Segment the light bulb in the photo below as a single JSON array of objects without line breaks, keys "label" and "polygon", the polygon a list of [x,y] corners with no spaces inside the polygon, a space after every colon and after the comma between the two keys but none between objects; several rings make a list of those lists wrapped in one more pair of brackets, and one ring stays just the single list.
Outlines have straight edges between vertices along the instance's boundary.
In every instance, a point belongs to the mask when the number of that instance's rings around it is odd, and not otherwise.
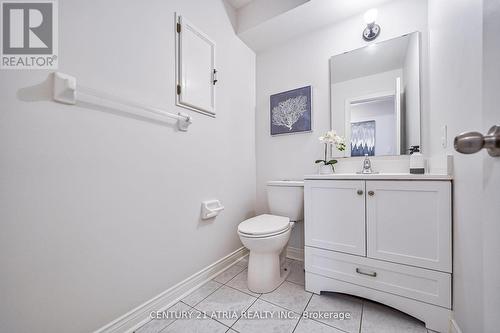
[{"label": "light bulb", "polygon": [[377,18],[378,14],[378,10],[374,8],[375,9],[371,9],[365,12],[364,17],[364,19],[367,24],[371,24],[375,22]]}]

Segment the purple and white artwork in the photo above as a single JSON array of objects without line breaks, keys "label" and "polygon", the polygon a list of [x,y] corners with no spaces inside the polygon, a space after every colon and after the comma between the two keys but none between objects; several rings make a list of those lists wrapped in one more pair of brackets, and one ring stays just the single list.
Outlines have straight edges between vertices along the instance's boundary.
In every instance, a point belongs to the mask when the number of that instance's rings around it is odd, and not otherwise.
[{"label": "purple and white artwork", "polygon": [[312,111],[311,94],[311,86],[308,86],[300,88],[276,94],[270,96],[270,111],[271,135],[287,134],[301,132],[307,132],[311,131],[311,115]]},{"label": "purple and white artwork", "polygon": [[373,119],[372,121],[368,121],[356,122],[351,123],[351,156],[363,156],[366,154],[369,156],[375,156],[375,141],[376,123]]}]

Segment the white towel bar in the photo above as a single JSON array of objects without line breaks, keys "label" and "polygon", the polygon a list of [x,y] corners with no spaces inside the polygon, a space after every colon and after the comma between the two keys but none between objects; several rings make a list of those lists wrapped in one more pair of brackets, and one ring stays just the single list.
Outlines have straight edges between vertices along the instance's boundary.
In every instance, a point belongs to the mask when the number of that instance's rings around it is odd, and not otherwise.
[{"label": "white towel bar", "polygon": [[158,117],[169,117],[177,120],[177,126],[179,130],[186,132],[193,119],[188,115],[180,113],[176,114],[165,111],[160,109],[112,95],[79,85],[77,90],[76,78],[67,74],[56,72],[54,74],[54,82],[53,99],[58,102],[66,104],[76,104],[77,98],[77,94],[89,96],[105,100],[145,111],[149,114],[155,115],[154,120]]}]

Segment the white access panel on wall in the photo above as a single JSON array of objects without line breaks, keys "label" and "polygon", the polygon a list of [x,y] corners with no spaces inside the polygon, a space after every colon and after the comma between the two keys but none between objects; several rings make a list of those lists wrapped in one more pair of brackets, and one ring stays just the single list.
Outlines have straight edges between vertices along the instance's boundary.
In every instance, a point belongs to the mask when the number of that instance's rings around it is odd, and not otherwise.
[{"label": "white access panel on wall", "polygon": [[185,18],[176,14],[176,98],[176,105],[183,107],[215,117],[215,85],[216,81],[215,58],[215,43],[206,35],[198,29]]}]

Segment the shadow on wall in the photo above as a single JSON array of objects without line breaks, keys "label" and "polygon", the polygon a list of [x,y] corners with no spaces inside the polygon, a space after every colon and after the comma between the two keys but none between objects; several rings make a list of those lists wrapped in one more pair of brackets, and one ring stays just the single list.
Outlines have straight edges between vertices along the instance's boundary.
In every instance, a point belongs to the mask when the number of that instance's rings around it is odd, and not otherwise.
[{"label": "shadow on wall", "polygon": [[40,83],[35,85],[19,89],[16,94],[18,99],[21,101],[28,102],[51,101],[52,99],[53,83],[54,79],[51,73],[47,78],[47,79]]},{"label": "shadow on wall", "polygon": [[[170,127],[176,131],[180,131],[178,129],[176,120],[157,120],[128,112],[124,109],[134,109],[126,106],[122,106],[119,107],[100,104],[90,101],[82,101],[80,97],[75,106],[82,108],[97,111],[104,112],[115,115],[152,123],[157,125]],[[53,97],[54,75],[51,73],[43,82],[23,88],[18,89],[16,95],[19,100],[25,102],[32,102],[53,101]]]}]

